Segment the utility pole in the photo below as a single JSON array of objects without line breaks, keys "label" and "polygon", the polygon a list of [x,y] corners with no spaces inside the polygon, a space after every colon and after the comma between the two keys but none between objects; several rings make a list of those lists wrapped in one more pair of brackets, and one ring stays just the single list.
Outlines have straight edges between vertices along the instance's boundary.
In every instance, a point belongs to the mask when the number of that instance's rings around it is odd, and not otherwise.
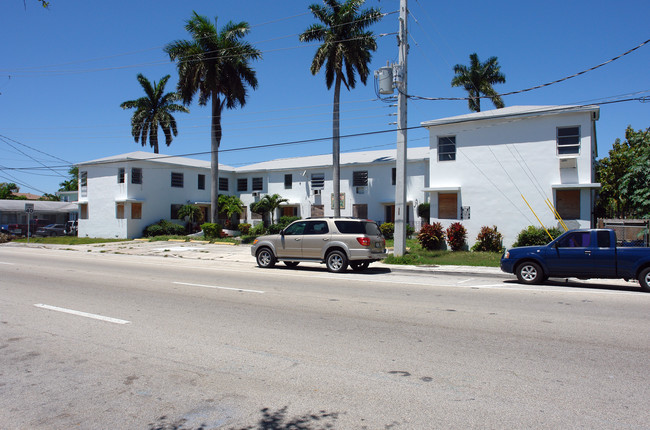
[{"label": "utility pole", "polygon": [[407,205],[406,199],[407,155],[407,72],[408,38],[407,28],[408,16],[407,0],[400,0],[400,13],[399,20],[400,26],[398,38],[399,48],[399,63],[396,68],[396,76],[393,77],[395,85],[398,90],[397,136],[396,169],[395,210],[394,256],[403,256],[406,251],[406,235]]}]

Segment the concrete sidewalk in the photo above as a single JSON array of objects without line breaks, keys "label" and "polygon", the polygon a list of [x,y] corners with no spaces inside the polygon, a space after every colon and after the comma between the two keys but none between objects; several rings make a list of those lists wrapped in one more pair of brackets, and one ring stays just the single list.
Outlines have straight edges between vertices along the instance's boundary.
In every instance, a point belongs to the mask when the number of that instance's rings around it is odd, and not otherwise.
[{"label": "concrete sidewalk", "polygon": [[[188,242],[180,241],[162,241],[154,242],[136,240],[132,241],[104,243],[84,245],[66,245],[9,243],[1,246],[18,246],[34,248],[55,249],[93,253],[103,253],[150,256],[159,256],[163,257],[205,260],[220,260],[256,264],[250,250],[251,245],[245,244],[233,245],[217,243],[212,244],[201,241]],[[500,268],[489,267],[432,265],[423,266],[401,265],[392,265],[379,262],[374,262],[371,267],[386,267],[395,272],[422,272],[446,274],[473,275],[496,277],[507,279],[514,276],[501,272]]]}]

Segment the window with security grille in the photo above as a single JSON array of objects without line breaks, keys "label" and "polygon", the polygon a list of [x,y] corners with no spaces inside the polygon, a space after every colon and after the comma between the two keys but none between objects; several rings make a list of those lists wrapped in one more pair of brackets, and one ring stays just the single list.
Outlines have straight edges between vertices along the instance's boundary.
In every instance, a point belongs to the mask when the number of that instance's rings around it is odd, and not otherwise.
[{"label": "window with security grille", "polygon": [[142,169],[140,168],[132,168],[131,173],[131,183],[134,184],[142,184],[143,180]]},{"label": "window with security grille", "polygon": [[118,169],[117,182],[120,183],[124,183],[126,174],[125,172],[125,168],[120,168]]},{"label": "window with security grille", "polygon": [[252,190],[255,191],[259,191],[263,190],[263,178],[261,177],[256,177],[252,178]]},{"label": "window with security grille", "polygon": [[183,188],[184,184],[184,178],[183,173],[173,172],[171,174],[171,187],[182,188]]},{"label": "window with security grille", "polygon": [[228,191],[229,189],[229,182],[228,178],[221,178],[220,176],[219,181],[219,190],[222,191]]},{"label": "window with security grille", "polygon": [[367,186],[368,184],[368,171],[354,171],[353,174],[353,186],[357,187],[362,186]]},{"label": "window with security grille", "polygon": [[324,173],[315,173],[311,174],[311,189],[323,189],[324,187]]},{"label": "window with security grille", "polygon": [[246,178],[241,178],[237,180],[237,191],[240,192],[244,192],[248,191],[248,179]]},{"label": "window with security grille", "polygon": [[456,159],[456,136],[447,136],[443,137],[438,137],[438,161],[452,161]]},{"label": "window with security grille", "polygon": [[580,153],[580,126],[574,126],[572,127],[557,127],[557,155],[576,155]]}]

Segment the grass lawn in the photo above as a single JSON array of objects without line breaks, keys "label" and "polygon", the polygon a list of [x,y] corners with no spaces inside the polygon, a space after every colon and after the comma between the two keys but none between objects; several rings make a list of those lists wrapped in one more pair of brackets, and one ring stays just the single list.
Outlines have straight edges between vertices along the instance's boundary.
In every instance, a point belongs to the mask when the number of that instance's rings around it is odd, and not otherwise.
[{"label": "grass lawn", "polygon": [[[415,239],[407,239],[406,245],[407,249],[407,254],[401,257],[396,257],[391,254],[384,262],[390,264],[417,265],[448,265],[471,266],[499,267],[501,255],[501,253],[460,251],[453,252],[445,250],[430,251],[423,249]],[[393,240],[387,240],[387,247],[393,247]]]},{"label": "grass lawn", "polygon": [[[55,244],[66,245],[77,245],[102,243],[131,241],[127,239],[115,239],[93,238],[70,236],[60,236],[58,237],[30,237],[29,243]],[[22,238],[18,239],[15,239],[14,242],[23,243],[27,243],[27,238]]]}]

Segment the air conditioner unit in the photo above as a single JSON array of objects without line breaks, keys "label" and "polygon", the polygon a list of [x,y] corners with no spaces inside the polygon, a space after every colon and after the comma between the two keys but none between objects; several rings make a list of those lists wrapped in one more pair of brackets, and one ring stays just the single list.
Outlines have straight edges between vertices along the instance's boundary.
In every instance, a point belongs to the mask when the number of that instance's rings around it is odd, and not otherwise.
[{"label": "air conditioner unit", "polygon": [[252,196],[254,197],[258,197],[260,196],[260,192],[258,191],[254,191],[253,193],[252,191]]},{"label": "air conditioner unit", "polygon": [[316,190],[312,190],[313,195],[320,195],[322,191],[323,190],[318,189],[314,189]]}]

